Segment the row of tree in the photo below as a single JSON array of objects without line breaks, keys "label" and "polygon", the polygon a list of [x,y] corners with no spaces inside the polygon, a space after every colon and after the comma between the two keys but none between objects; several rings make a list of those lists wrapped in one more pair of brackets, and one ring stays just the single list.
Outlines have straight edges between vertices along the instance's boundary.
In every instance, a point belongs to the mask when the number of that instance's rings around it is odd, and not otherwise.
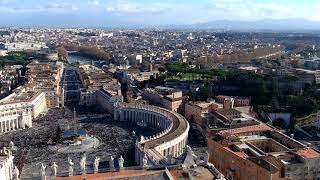
[{"label": "row of tree", "polygon": [[7,56],[0,56],[0,67],[2,67],[6,65],[26,65],[28,61],[28,57],[27,57],[26,53],[22,52],[9,52]]},{"label": "row of tree", "polygon": [[204,75],[211,77],[213,76],[221,78],[207,78],[211,80],[202,79],[203,86],[199,87],[197,91],[192,91],[188,92],[189,99],[193,101],[205,101],[209,98],[213,98],[217,95],[222,95],[220,94],[235,96],[247,96],[251,97],[254,106],[264,106],[263,110],[267,113],[272,112],[287,112],[291,113],[296,117],[302,117],[310,114],[316,112],[319,108],[318,104],[320,104],[320,93],[318,85],[315,84],[307,86],[303,91],[290,87],[290,83],[297,80],[297,77],[293,76],[288,76],[281,79],[281,83],[286,82],[289,84],[285,87],[279,87],[279,78],[269,75],[262,75],[251,72],[233,71],[227,71],[216,69],[209,70],[189,67],[187,64],[179,63],[172,63],[170,64],[166,64],[165,69],[160,71],[168,73],[164,74],[164,73],[159,77],[150,79],[148,82],[143,83],[143,86],[148,85],[154,86],[157,85],[163,85],[167,78],[171,76],[177,76],[186,73],[192,73]]},{"label": "row of tree", "polygon": [[108,52],[100,48],[95,46],[91,47],[87,46],[81,46],[70,44],[65,44],[60,47],[62,47],[67,51],[72,51],[76,52],[74,54],[83,56],[84,57],[91,59],[102,60],[108,60],[112,59],[112,53]]}]

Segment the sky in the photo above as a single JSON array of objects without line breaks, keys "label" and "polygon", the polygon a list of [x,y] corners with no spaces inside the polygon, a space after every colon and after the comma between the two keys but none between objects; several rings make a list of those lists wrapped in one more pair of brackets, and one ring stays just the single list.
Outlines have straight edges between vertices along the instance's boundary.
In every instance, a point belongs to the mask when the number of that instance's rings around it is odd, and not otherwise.
[{"label": "sky", "polygon": [[233,20],[250,21],[268,19],[287,19],[296,18],[316,21],[320,21],[320,0],[0,0],[0,26],[97,26],[97,27],[141,25],[170,25],[194,24],[217,20]]}]

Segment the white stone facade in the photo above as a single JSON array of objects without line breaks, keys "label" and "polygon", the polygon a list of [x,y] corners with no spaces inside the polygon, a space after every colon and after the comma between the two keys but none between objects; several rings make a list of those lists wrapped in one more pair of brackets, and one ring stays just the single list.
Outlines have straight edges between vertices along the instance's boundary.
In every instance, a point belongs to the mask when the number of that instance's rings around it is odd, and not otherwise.
[{"label": "white stone facade", "polygon": [[161,133],[156,134],[150,137],[141,137],[140,141],[136,143],[136,151],[135,158],[137,164],[142,165],[144,154],[147,154],[149,160],[156,164],[167,163],[173,157],[178,157],[184,153],[184,150],[187,144],[189,125],[186,119],[177,113],[163,108],[147,105],[128,104],[122,103],[115,109],[114,114],[114,119],[121,121],[127,121],[130,123],[139,124],[143,126],[151,126],[159,128],[162,130]]},{"label": "white stone facade", "polygon": [[108,113],[112,113],[114,108],[114,105],[117,103],[122,103],[123,101],[123,96],[121,95],[113,95],[103,89],[94,90],[90,89],[86,90],[88,91],[82,92],[81,92],[79,104],[88,106],[97,105],[102,109],[108,112]]},{"label": "white stone facade", "polygon": [[46,104],[45,92],[44,94],[43,92],[35,95],[28,101],[22,101],[24,102],[19,101],[17,102],[13,100],[14,101],[6,101],[11,98],[13,97],[8,97],[8,99],[4,99],[4,101],[0,101],[0,133],[3,133],[8,132],[14,130],[23,129],[32,127],[32,120],[37,117],[47,109]]}]

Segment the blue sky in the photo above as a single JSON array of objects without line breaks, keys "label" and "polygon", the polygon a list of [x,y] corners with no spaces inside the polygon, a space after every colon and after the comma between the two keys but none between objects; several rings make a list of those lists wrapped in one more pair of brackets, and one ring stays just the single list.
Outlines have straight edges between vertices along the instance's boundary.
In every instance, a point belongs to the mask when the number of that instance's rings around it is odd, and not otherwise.
[{"label": "blue sky", "polygon": [[316,21],[320,21],[320,0],[0,0],[0,26],[17,25],[33,25],[74,26],[78,25],[89,26],[98,26],[138,24],[147,24],[151,25],[160,24],[190,24],[210,21],[215,20],[245,20],[278,19],[301,18]]}]

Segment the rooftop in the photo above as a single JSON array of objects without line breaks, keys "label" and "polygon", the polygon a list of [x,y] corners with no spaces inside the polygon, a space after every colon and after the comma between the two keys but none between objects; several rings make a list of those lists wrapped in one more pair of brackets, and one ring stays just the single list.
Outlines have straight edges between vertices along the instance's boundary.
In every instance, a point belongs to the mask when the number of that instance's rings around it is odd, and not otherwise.
[{"label": "rooftop", "polygon": [[150,179],[169,180],[168,175],[167,175],[165,170],[121,170],[121,171],[92,174],[81,175],[77,176],[69,177],[60,177],[55,179],[58,180],[84,180],[82,179],[91,180],[98,180],[117,179],[133,180],[144,179]]},{"label": "rooftop", "polygon": [[240,134],[244,133],[255,132],[262,132],[272,130],[273,128],[265,124],[261,123],[262,124],[251,126],[244,127],[233,129],[225,130],[218,132],[223,136],[227,136]]},{"label": "rooftop", "polygon": [[296,154],[303,157],[304,158],[315,158],[320,157],[320,153],[310,148],[306,149],[298,150],[296,153]]}]

